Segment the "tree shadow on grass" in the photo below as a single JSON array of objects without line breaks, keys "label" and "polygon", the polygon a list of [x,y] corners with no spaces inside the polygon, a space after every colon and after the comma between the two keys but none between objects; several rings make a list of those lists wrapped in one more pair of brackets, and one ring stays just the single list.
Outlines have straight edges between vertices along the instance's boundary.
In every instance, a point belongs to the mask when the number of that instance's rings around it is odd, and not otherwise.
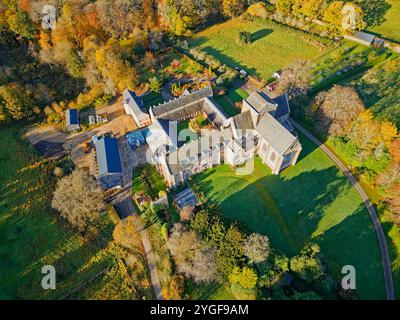
[{"label": "tree shadow on grass", "polygon": [[361,7],[364,13],[364,19],[366,23],[367,23],[369,27],[380,25],[386,21],[385,16],[387,12],[391,7],[391,5],[384,0],[359,0],[358,3]]},{"label": "tree shadow on grass", "polygon": [[[332,166],[326,169],[304,172],[294,177],[286,178],[279,176],[268,175],[247,183],[244,178],[227,177],[233,181],[224,183],[228,185],[218,186],[219,180],[212,180],[212,173],[208,175],[208,179],[201,182],[201,186],[211,201],[217,202],[223,216],[228,218],[232,221],[238,221],[249,232],[257,232],[268,236],[272,246],[290,257],[297,254],[306,245],[311,242],[319,243],[330,270],[336,279],[340,278],[341,268],[346,264],[354,265],[358,271],[357,275],[364,284],[360,286],[361,296],[369,298],[381,298],[382,291],[381,280],[382,269],[376,234],[366,208],[346,178],[338,172],[337,168]],[[376,276],[379,280],[369,279]]]},{"label": "tree shadow on grass", "polygon": [[270,170],[265,165],[265,176],[258,179],[251,176],[224,176],[223,189],[218,186],[219,181],[212,179],[212,171],[208,172],[203,176],[200,183],[202,189],[211,201],[216,201],[222,212],[225,216],[246,225],[248,230],[267,234],[275,247],[290,255],[295,255],[309,241],[310,237],[317,228],[319,221],[323,218],[326,209],[330,207],[337,197],[351,187],[343,175],[339,175],[336,167],[305,172],[291,178],[287,178],[269,174]]},{"label": "tree shadow on grass", "polygon": [[210,46],[205,46],[207,47],[202,48],[203,51],[219,60],[220,62],[229,66],[233,68],[237,67],[238,68],[244,70],[249,74],[251,74],[258,75],[257,71],[255,68],[242,65],[233,58],[223,53],[219,50]]},{"label": "tree shadow on grass", "polygon": [[265,28],[264,28],[252,33],[251,38],[252,42],[255,42],[267,36],[273,32],[273,30]]},{"label": "tree shadow on grass", "polygon": [[314,239],[320,245],[322,254],[329,259],[329,272],[339,279],[343,276],[341,273],[343,266],[348,265],[354,266],[356,270],[356,287],[355,294],[362,299],[384,299],[385,297],[383,270],[379,248],[376,233],[370,218],[363,204],[360,204],[352,213],[339,223],[326,230],[323,234]]}]

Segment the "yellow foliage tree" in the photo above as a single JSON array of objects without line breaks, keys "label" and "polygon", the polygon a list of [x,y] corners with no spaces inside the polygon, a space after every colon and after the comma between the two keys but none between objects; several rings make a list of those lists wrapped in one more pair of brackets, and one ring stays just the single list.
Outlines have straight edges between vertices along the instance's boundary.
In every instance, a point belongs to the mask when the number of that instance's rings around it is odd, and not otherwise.
[{"label": "yellow foliage tree", "polygon": [[268,11],[266,6],[265,3],[261,2],[258,2],[253,4],[248,7],[247,12],[248,14],[255,17],[259,17],[265,19],[268,17]]}]

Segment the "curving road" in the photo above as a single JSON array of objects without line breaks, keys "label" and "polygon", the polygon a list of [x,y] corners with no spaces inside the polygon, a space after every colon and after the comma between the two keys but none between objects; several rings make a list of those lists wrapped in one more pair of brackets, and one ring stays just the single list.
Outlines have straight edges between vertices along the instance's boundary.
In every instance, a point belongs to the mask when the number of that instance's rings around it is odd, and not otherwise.
[{"label": "curving road", "polygon": [[348,169],[333,152],[317,139],[307,130],[291,118],[292,125],[300,131],[319,147],[323,151],[330,157],[343,172],[358,192],[364,203],[368,211],[374,226],[377,235],[381,256],[383,268],[386,293],[387,300],[393,300],[395,299],[393,282],[391,269],[391,265],[385,236],[377,214],[369,198],[356,178],[352,175]]}]

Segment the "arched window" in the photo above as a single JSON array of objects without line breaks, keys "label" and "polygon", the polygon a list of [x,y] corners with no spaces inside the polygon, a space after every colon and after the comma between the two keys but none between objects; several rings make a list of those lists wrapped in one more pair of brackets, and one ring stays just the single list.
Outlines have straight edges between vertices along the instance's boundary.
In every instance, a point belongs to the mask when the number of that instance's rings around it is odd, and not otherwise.
[{"label": "arched window", "polygon": [[276,157],[276,153],[273,151],[272,151],[270,156],[270,160],[273,164],[275,161]]}]

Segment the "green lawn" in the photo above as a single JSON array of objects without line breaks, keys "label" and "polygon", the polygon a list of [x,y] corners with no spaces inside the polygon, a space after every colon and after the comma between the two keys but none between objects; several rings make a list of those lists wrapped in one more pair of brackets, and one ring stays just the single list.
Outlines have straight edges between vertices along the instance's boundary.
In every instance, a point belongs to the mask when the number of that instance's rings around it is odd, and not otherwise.
[{"label": "green lawn", "polygon": [[249,229],[269,236],[271,244],[289,256],[295,255],[311,240],[320,244],[324,256],[333,275],[339,278],[342,265],[355,265],[357,272],[357,293],[360,298],[371,299],[381,299],[385,298],[382,268],[377,240],[370,218],[357,192],[327,156],[306,138],[300,134],[303,150],[297,165],[287,169],[278,176],[271,175],[270,170],[256,157],[254,172],[247,176],[239,176],[227,165],[222,165],[199,174],[195,178],[210,200],[218,204],[224,215],[245,224]]},{"label": "green lawn", "polygon": [[185,284],[185,293],[189,294],[191,300],[236,300],[227,284],[214,283],[199,285],[188,279]]},{"label": "green lawn", "polygon": [[[252,21],[248,21],[241,18],[236,18],[220,24],[215,25],[193,36],[189,43],[191,47],[197,46],[218,59],[222,62],[231,66],[237,66],[244,69],[251,74],[256,74],[265,79],[271,78],[274,72],[300,59],[313,59],[320,55],[324,49],[320,46],[312,41],[311,38],[298,31],[288,28],[282,27],[267,20],[263,21],[259,20]],[[246,31],[253,33],[253,42],[248,45],[240,45],[237,41],[239,32]]]},{"label": "green lawn", "polygon": [[[62,220],[57,218],[57,214],[50,206],[52,193],[55,186],[55,180],[52,174],[54,168],[59,162],[42,160],[36,156],[29,143],[20,139],[20,129],[15,128],[0,128],[0,292],[0,299],[140,299],[145,295],[147,300],[152,297],[152,290],[134,283],[122,258],[121,249],[112,242],[112,232],[119,219],[111,205],[96,225],[97,236],[92,240],[82,237],[79,232],[73,230]],[[53,265],[56,270],[56,290],[43,290],[41,286],[42,277],[41,270],[44,265]],[[129,289],[135,285],[137,290]],[[146,276],[147,269],[142,272]]]},{"label": "green lawn", "polygon": [[149,195],[153,199],[158,198],[159,191],[165,191],[166,187],[165,183],[162,177],[153,165],[147,164],[140,168],[133,169],[132,178],[132,194],[139,192],[144,192]]},{"label": "green lawn", "polygon": [[163,98],[160,93],[156,93],[151,91],[152,92],[150,92],[143,96],[143,102],[146,109],[148,109],[153,106],[156,106],[165,102]]},{"label": "green lawn", "polygon": [[240,113],[240,109],[234,105],[236,104],[234,103],[241,102],[248,97],[248,93],[241,89],[237,89],[231,88],[226,94],[219,96],[214,96],[213,98],[215,101],[222,109],[227,115],[231,117],[236,115]]},{"label": "green lawn", "polygon": [[[57,299],[61,298],[104,269],[114,264],[111,256],[100,248],[86,241],[77,233],[71,231],[60,223],[56,218],[55,212],[50,207],[51,194],[54,187],[54,178],[51,173],[56,163],[45,162],[39,159],[31,153],[29,144],[18,139],[19,130],[15,128],[0,128],[0,272],[0,299]],[[41,286],[41,268],[45,265],[54,265],[57,273],[57,290],[44,291]],[[74,296],[80,297],[79,290]]]},{"label": "green lawn", "polygon": [[385,21],[381,25],[368,29],[371,31],[379,34],[383,37],[399,42],[400,42],[400,29],[399,25],[400,13],[400,0],[384,0],[391,6],[384,16]]}]

